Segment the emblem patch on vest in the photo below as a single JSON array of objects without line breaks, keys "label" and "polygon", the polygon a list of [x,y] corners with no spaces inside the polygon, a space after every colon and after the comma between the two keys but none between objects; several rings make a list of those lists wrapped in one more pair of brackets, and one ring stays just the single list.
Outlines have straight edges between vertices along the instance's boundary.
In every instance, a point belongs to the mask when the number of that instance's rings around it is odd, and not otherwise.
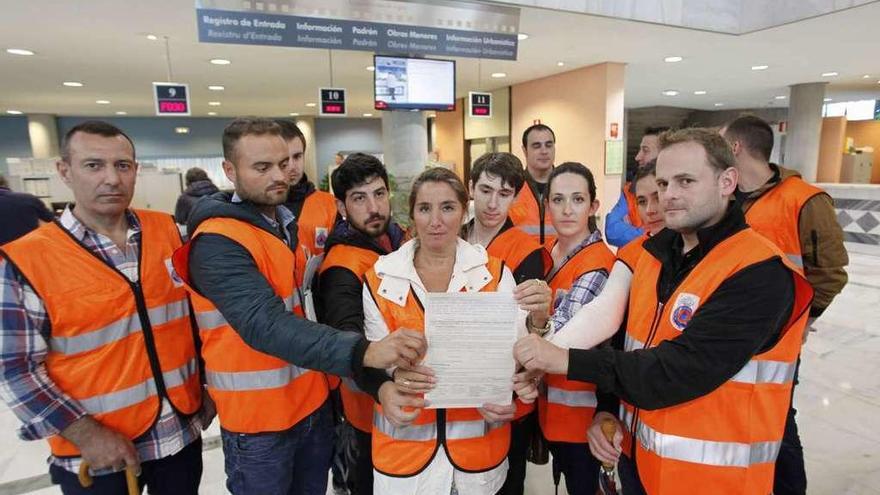
[{"label": "emblem patch on vest", "polygon": [[327,240],[329,232],[327,228],[321,227],[316,227],[315,232],[315,243],[316,247],[323,249]]},{"label": "emblem patch on vest", "polygon": [[685,329],[694,313],[698,308],[700,301],[699,296],[687,293],[680,293],[674,302],[670,316],[670,321],[673,326],[681,332]]},{"label": "emblem patch on vest", "polygon": [[173,266],[172,259],[168,257],[164,262],[170,278],[175,288],[183,287],[184,282],[180,276],[176,272]]}]

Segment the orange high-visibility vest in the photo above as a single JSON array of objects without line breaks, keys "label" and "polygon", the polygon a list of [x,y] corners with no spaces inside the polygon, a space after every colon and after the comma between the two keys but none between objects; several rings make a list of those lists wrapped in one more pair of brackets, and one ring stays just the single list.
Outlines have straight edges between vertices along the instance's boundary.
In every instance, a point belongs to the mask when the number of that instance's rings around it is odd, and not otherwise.
[{"label": "orange high-visibility vest", "polygon": [[626,182],[622,191],[627,204],[628,213],[627,216],[631,225],[635,227],[642,227],[643,225],[638,209],[637,199],[632,189],[632,182]]},{"label": "orange high-visibility vest", "polygon": [[617,259],[621,261],[628,266],[631,272],[634,270],[639,258],[645,251],[643,246],[645,242],[651,237],[646,233],[634,239],[622,247],[617,250]]},{"label": "orange high-visibility vest", "polygon": [[[50,379],[65,393],[75,400],[102,425],[131,439],[137,438],[153,425],[160,411],[160,401],[164,396],[180,414],[196,413],[201,404],[201,389],[194,336],[186,293],[181,282],[174,276],[170,261],[173,252],[181,243],[179,232],[170,215],[144,210],[133,210],[141,225],[139,280],[133,282],[81,244],[65,228],[51,222],[2,247],[3,255],[22,273],[43,301],[50,321],[51,331],[46,367]],[[81,453],[73,444],[60,436],[48,438],[54,456],[77,456]]]},{"label": "orange high-visibility vest", "polygon": [[[390,476],[406,477],[416,475],[430,463],[439,449],[444,447],[453,466],[460,471],[481,472],[490,470],[501,464],[507,456],[510,440],[510,423],[488,423],[475,408],[423,410],[411,425],[397,428],[384,416],[381,405],[376,404],[374,412],[372,453],[375,470]],[[372,267],[365,275],[365,280],[390,332],[403,328],[424,331],[424,312],[422,304],[411,289],[403,307],[380,297],[379,288],[381,280]],[[490,257],[486,266],[492,275],[492,279],[480,292],[495,292],[503,272],[503,261]]]},{"label": "orange high-visibility vest", "polygon": [[297,222],[299,243],[307,248],[311,256],[323,254],[325,243],[335,223],[337,212],[335,197],[327,192],[316,190],[306,197],[299,215],[296,220]]},{"label": "orange high-visibility vest", "polygon": [[[239,433],[255,433],[287,430],[320,407],[328,396],[327,379],[323,373],[302,368],[254,349],[246,344],[211,301],[186,284],[191,295],[202,342],[202,356],[205,363],[207,388],[216,405],[221,426],[228,431]],[[281,239],[269,232],[247,222],[230,218],[215,217],[202,222],[192,234],[190,241],[175,253],[174,264],[177,273],[189,281],[189,252],[194,241],[202,234],[216,234],[226,237],[244,247],[252,257],[258,269],[288,309],[299,316],[303,315],[298,288],[303,275],[305,259],[301,249],[293,250]]]},{"label": "orange high-visibility vest", "polygon": [[548,213],[545,209],[543,217],[541,218],[539,204],[528,183],[526,183],[521,189],[509,210],[509,216],[514,225],[520,228],[541,244],[547,244],[556,239],[556,231],[551,222],[547,221]]},{"label": "orange high-visibility vest", "polygon": [[802,208],[813,197],[820,194],[827,194],[822,190],[807,183],[799,177],[792,175],[765,193],[753,203],[745,213],[747,223],[756,231],[774,242],[799,269],[803,274],[803,261],[799,230],[799,219]]},{"label": "orange high-visibility vest", "polygon": [[[498,234],[489,244],[486,248],[488,255],[502,260],[514,272],[525,259],[539,248],[544,256],[545,275],[552,266],[552,260],[548,252],[533,237],[518,227],[514,226]],[[518,397],[514,401],[516,408],[515,419],[519,419],[531,413],[535,408],[535,403],[524,404]]]},{"label": "orange high-visibility vest", "polygon": [[[342,399],[345,418],[356,428],[365,433],[371,433],[374,401],[370,395],[362,391],[351,378],[343,377],[340,389],[340,394]],[[359,279],[363,279],[364,274],[374,265],[380,255],[372,250],[344,244],[335,244],[326,253],[320,269],[320,273],[334,267],[339,267],[349,270]]]},{"label": "orange high-visibility vest", "polygon": [[[546,439],[555,442],[588,443],[587,431],[592,421],[597,403],[595,384],[579,381],[570,381],[563,375],[548,374],[543,378],[547,389],[539,397],[539,423]],[[582,249],[553,274],[548,282],[553,294],[554,306],[569,291],[576,280],[588,273],[601,270],[609,274],[616,258],[604,242],[596,242]],[[547,245],[547,251],[552,253],[553,243]]]},{"label": "orange high-visibility vest", "polygon": [[[810,285],[778,248],[752,229],[746,229],[721,242],[706,255],[673,293],[665,305],[658,302],[656,289],[661,270],[661,261],[648,254],[640,256],[631,285],[625,346],[627,351],[654,347],[681,334],[701,303],[707,301],[722,283],[742,270],[770,259],[780,258],[791,271],[796,285],[793,312],[779,340],[772,349],[756,355],[733,377],[713,391],[699,398],[674,406],[648,411],[623,402],[621,406],[621,418],[625,426],[624,452],[635,457],[640,478],[648,494],[689,493],[696,487],[705,493],[765,495],[772,492],[775,460],[780,447],[790,403],[792,383],[812,293]],[[633,448],[633,438],[639,439]]]}]

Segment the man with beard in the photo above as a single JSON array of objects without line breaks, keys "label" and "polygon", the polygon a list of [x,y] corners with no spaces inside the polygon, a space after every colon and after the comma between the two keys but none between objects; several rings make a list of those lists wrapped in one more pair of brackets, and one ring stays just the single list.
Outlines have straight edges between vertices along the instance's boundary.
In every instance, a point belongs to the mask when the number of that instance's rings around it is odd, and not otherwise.
[{"label": "man with beard", "polygon": [[[397,249],[404,240],[405,234],[397,224],[391,221],[390,194],[386,169],[377,158],[363,153],[356,153],[348,156],[332,175],[336,205],[344,219],[336,224],[326,244],[325,258],[319,270],[319,286],[320,307],[328,309],[322,316],[322,322],[337,329],[364,335],[364,319],[362,295],[362,277],[379,257]],[[344,378],[340,390],[348,430],[342,437],[348,440],[343,444],[343,456],[348,465],[347,487],[352,495],[371,494],[373,485],[371,446],[373,399],[369,394],[361,390],[353,380]]]},{"label": "man with beard", "polygon": [[547,189],[547,180],[554,167],[555,159],[555,134],[549,126],[542,124],[536,124],[527,128],[522,134],[522,151],[526,159],[525,178],[525,185],[518,194],[509,212],[510,217],[514,225],[524,230],[542,245],[552,242],[557,236],[551,223],[546,221],[545,200]]},{"label": "man with beard", "polygon": [[260,493],[325,494],[333,441],[326,372],[347,377],[363,375],[363,367],[385,368],[395,365],[413,365],[423,353],[426,345],[422,336],[408,331],[398,339],[369,344],[363,336],[304,320],[300,297],[305,255],[299,247],[292,213],[282,205],[289,190],[289,151],[279,126],[269,119],[241,118],[228,125],[223,133],[224,171],[236,188],[233,194],[220,192],[198,202],[188,223],[191,240],[174,254],[175,269],[187,282],[200,328],[208,391],[215,400],[220,421],[228,488],[234,495]]}]

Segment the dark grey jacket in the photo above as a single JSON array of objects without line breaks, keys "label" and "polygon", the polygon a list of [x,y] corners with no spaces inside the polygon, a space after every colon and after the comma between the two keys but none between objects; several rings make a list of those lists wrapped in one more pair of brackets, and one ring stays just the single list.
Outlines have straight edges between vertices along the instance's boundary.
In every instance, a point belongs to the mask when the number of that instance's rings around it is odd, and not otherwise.
[{"label": "dark grey jacket", "polygon": [[[199,293],[211,301],[247,344],[260,352],[272,355],[301,367],[360,379],[362,374],[362,362],[368,343],[363,335],[335,330],[331,327],[306,320],[286,310],[282,301],[256,266],[255,261],[244,247],[228,238],[217,234],[203,234],[193,239],[189,260],[190,283]],[[194,232],[200,223],[210,218],[221,217],[245,221],[274,235],[282,242],[280,232],[272,227],[253,205],[247,202],[231,203],[231,193],[219,192],[202,199],[195,204],[188,225],[188,232]],[[290,224],[290,237],[296,240],[296,226]]]},{"label": "dark grey jacket", "polygon": [[174,218],[177,223],[183,225],[187,224],[194,204],[202,197],[213,194],[220,190],[209,180],[203,180],[194,182],[188,185],[184,192],[178,198],[175,209]]}]

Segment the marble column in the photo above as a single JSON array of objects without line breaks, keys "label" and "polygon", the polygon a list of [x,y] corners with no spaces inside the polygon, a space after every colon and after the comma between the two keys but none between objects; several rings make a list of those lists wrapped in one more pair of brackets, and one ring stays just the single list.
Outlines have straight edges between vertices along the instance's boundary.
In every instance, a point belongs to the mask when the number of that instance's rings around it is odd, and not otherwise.
[{"label": "marble column", "polygon": [[809,182],[815,182],[817,177],[818,162],[822,121],[822,110],[826,82],[796,84],[791,86],[790,98],[784,160],[784,166],[798,170],[804,179]]},{"label": "marble column", "polygon": [[408,196],[413,181],[426,167],[428,151],[427,120],[424,112],[398,111],[388,111],[382,113],[382,132],[384,163],[389,173],[394,175],[396,182],[396,189],[393,193],[392,206],[397,220],[408,224]]},{"label": "marble column", "polygon": [[60,147],[56,119],[55,115],[43,114],[28,114],[28,128],[33,158],[54,158],[60,156]]}]

